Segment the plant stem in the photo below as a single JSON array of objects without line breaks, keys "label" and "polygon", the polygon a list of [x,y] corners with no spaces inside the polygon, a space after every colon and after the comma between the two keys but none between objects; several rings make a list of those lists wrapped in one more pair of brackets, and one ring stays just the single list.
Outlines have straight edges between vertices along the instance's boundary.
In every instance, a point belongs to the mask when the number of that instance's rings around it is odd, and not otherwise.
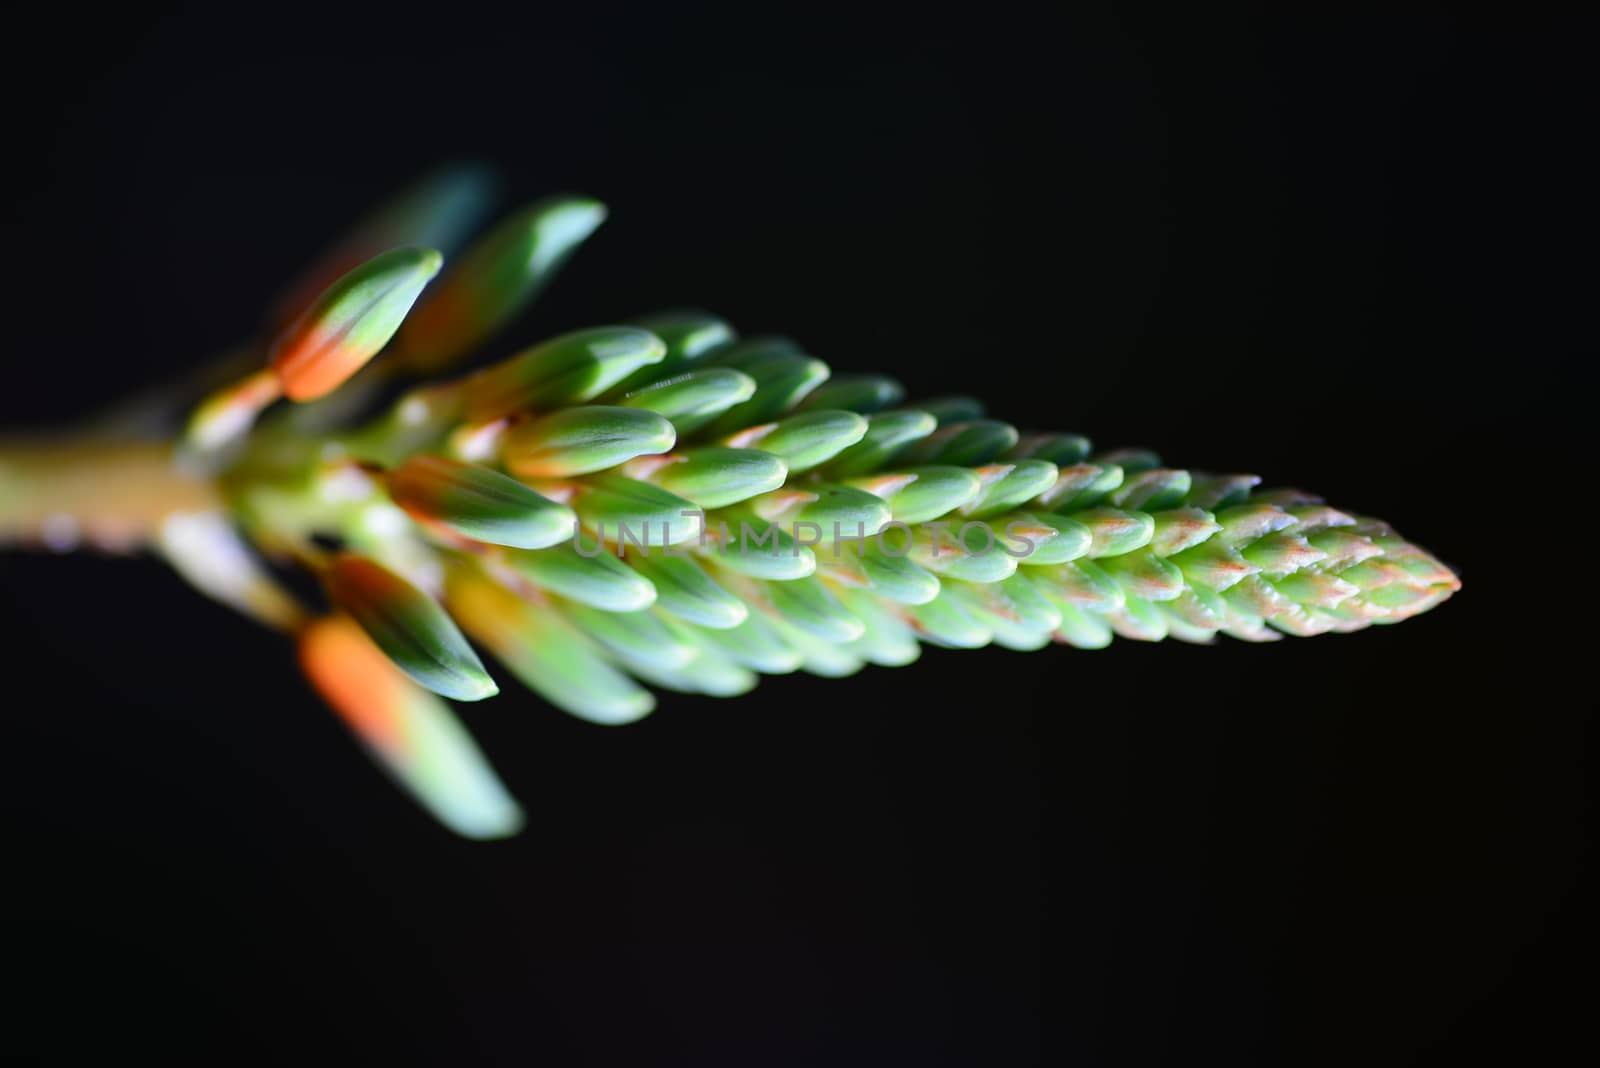
[{"label": "plant stem", "polygon": [[0,546],[13,544],[64,552],[86,547],[109,552],[133,552],[154,538],[169,515],[215,509],[220,501],[211,480],[184,472],[175,461],[174,443],[64,435],[0,440]]}]

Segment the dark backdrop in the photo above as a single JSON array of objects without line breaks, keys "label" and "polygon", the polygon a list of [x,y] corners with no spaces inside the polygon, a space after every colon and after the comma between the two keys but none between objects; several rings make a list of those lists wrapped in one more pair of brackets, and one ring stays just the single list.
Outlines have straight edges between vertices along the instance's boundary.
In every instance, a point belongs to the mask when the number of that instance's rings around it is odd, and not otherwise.
[{"label": "dark backdrop", "polygon": [[1586,864],[1585,731],[1594,697],[1567,591],[1584,592],[1582,453],[1560,443],[1591,316],[1592,23],[1479,24],[1440,17],[1165,22],[1098,17],[870,26],[835,14],[732,24],[705,14],[490,12],[451,6],[342,15],[263,6],[212,14],[8,16],[1,426],[65,419],[203,357],[255,327],[269,295],[347,221],[416,172],[464,153],[499,163],[514,199],[571,189],[605,198],[613,217],[506,343],[686,302],[716,308],[748,332],[787,331],[839,368],[893,372],[925,394],[970,390],[1021,426],[1074,429],[1201,468],[1254,470],[1393,522],[1462,570],[1464,593],[1402,627],[1267,647],[1120,644],[1102,653],[929,652],[918,667],[839,681],[781,678],[736,703],[671,697],[642,725],[601,731],[513,692],[465,715],[532,818],[524,837],[486,846],[452,839],[388,787],[296,677],[287,646],[189,592],[151,561],[0,556],[7,971],[18,981],[0,1037],[8,1051],[52,1061],[100,1044],[292,1063],[329,1053],[362,1063],[495,1064],[1463,1064],[1475,1054],[1545,1063],[1592,1005]]}]

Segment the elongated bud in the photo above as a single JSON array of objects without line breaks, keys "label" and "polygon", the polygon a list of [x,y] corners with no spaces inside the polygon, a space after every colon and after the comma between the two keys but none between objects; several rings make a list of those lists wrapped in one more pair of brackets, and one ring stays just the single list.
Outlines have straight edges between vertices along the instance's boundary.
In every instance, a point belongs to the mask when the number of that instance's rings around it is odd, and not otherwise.
[{"label": "elongated bud", "polygon": [[893,406],[905,397],[904,387],[897,380],[877,375],[835,376],[811,392],[798,406],[803,410],[824,410],[831,409],[846,410],[863,414],[871,414]]},{"label": "elongated bud", "polygon": [[706,431],[714,436],[731,434],[742,429],[771,421],[790,409],[829,377],[830,367],[821,361],[795,352],[762,350],[757,348],[742,349],[746,342],[729,349],[735,355],[718,357],[719,364],[744,372],[757,382],[756,391],[750,399],[734,406],[709,424]]},{"label": "elongated bud", "polygon": [[570,544],[533,552],[507,553],[505,563],[518,575],[535,585],[552,591],[579,603],[610,612],[638,612],[650,607],[655,602],[656,592],[650,581],[610,553],[598,552],[591,556],[581,554]]},{"label": "elongated bud", "polygon": [[439,270],[443,257],[432,249],[404,248],[382,253],[346,274],[325,291],[274,344],[270,363],[287,396],[294,401],[310,401],[332,392],[368,362],[391,339],[422,290]]},{"label": "elongated bud", "polygon": [[1065,512],[1077,508],[1085,508],[1097,503],[1123,483],[1124,471],[1118,466],[1105,467],[1095,464],[1080,464],[1058,469],[1056,484],[1039,495],[1035,502],[1036,507],[1050,511]]},{"label": "elongated bud", "polygon": [[1036,566],[1064,563],[1085,556],[1093,542],[1093,533],[1087,526],[1070,517],[1045,513],[1016,512],[993,520],[992,525],[1009,538],[1028,540],[1029,550],[1018,562],[1022,564]]},{"label": "elongated bud", "polygon": [[1036,433],[1020,436],[1018,443],[1004,454],[1006,459],[1014,460],[1028,458],[1044,460],[1061,467],[1082,463],[1090,454],[1092,446],[1088,438],[1075,434]]},{"label": "elongated bud", "polygon": [[1161,511],[1153,514],[1154,527],[1150,548],[1158,555],[1165,557],[1172,556],[1189,548],[1203,543],[1222,528],[1209,513],[1199,508],[1189,507]]},{"label": "elongated bud", "polygon": [[1022,459],[1010,464],[990,465],[1000,474],[992,480],[986,480],[982,493],[974,500],[962,506],[962,514],[974,518],[985,518],[1001,514],[1036,497],[1040,493],[1054,485],[1058,476],[1057,466],[1051,462],[1035,459]]},{"label": "elongated bud", "polygon": [[626,664],[649,671],[676,672],[690,664],[696,657],[696,645],[686,638],[686,629],[672,627],[664,616],[651,612],[612,612],[575,602],[561,602],[559,607],[563,615],[584,633]]},{"label": "elongated bud", "polygon": [[936,429],[937,421],[933,415],[920,411],[892,411],[869,416],[866,432],[858,442],[839,453],[827,466],[829,475],[838,478],[867,474],[877,470],[907,448],[910,444],[928,436]]},{"label": "elongated bud", "polygon": [[1164,468],[1150,468],[1130,475],[1107,499],[1114,507],[1139,509],[1150,512],[1175,507],[1184,501],[1191,488],[1192,478],[1188,471]]},{"label": "elongated bud", "polygon": [[967,395],[950,395],[917,401],[909,406],[913,409],[926,412],[934,416],[941,427],[949,424],[983,419],[986,414],[986,407],[980,398]]},{"label": "elongated bud", "polygon": [[748,616],[748,609],[742,601],[715,582],[694,559],[657,553],[630,553],[629,562],[636,571],[651,582],[657,593],[656,608],[689,623],[720,630],[738,626]]},{"label": "elongated bud", "polygon": [[654,411],[671,420],[681,436],[701,427],[721,413],[751,397],[755,393],[756,381],[743,373],[729,368],[707,368],[656,381],[626,394],[619,401],[621,405]]},{"label": "elongated bud", "polygon": [[314,621],[301,631],[298,641],[299,662],[311,683],[374,757],[439,820],[456,833],[476,840],[514,835],[523,825],[523,815],[471,738],[442,701],[411,683],[351,619],[336,616]]},{"label": "elongated bud", "polygon": [[908,618],[923,641],[951,648],[981,648],[993,640],[993,633],[962,608],[955,597],[941,596],[926,603],[907,606],[905,610]]},{"label": "elongated bud", "polygon": [[939,596],[941,585],[939,578],[905,556],[875,549],[864,554],[861,559],[863,570],[871,582],[874,592],[885,599],[902,604],[925,604]]},{"label": "elongated bud", "polygon": [[1014,446],[1019,441],[1019,433],[1014,427],[995,420],[975,419],[970,421],[949,423],[942,422],[937,430],[908,449],[904,457],[915,462],[966,466],[988,463]]},{"label": "elongated bud", "polygon": [[388,475],[387,484],[392,500],[419,520],[437,523],[464,536],[481,542],[527,549],[541,549],[570,539],[576,526],[576,516],[570,508],[546,498],[512,478],[488,468],[436,456],[416,455]]},{"label": "elongated bud", "polygon": [[479,163],[464,161],[450,164],[420,178],[357,224],[286,289],[270,319],[279,328],[294,321],[332,282],[373,256],[396,247],[438,248],[446,257],[452,257],[465,238],[484,220],[495,198],[498,181],[492,170]]},{"label": "elongated bud", "polygon": [[765,595],[774,612],[786,622],[823,641],[837,644],[853,641],[864,633],[864,624],[846,608],[821,580],[813,575],[801,579],[768,583],[765,588]]},{"label": "elongated bud", "polygon": [[839,592],[840,599],[851,612],[861,619],[865,626],[864,633],[849,646],[850,651],[870,663],[886,667],[903,667],[915,662],[920,656],[920,648],[914,631],[894,606],[867,591],[847,589]]},{"label": "elongated bud", "polygon": [[741,515],[729,524],[728,539],[721,544],[713,558],[720,569],[734,574],[776,581],[794,580],[814,574],[817,568],[817,557],[810,547],[801,543],[785,525],[766,522],[752,515]]},{"label": "elongated bud", "polygon": [[606,208],[595,200],[578,197],[556,197],[540,201],[508,217],[468,248],[438,289],[418,308],[399,340],[411,370],[427,371],[449,366],[515,317],[536,295],[576,249],[606,219]]},{"label": "elongated bud", "polygon": [[628,324],[648,331],[661,338],[667,350],[663,361],[657,367],[643,369],[624,379],[614,388],[614,393],[628,393],[662,380],[695,369],[734,342],[736,335],[731,325],[723,319],[705,311],[685,309],[657,313],[632,320]]},{"label": "elongated bud", "polygon": [[603,534],[608,541],[629,540],[649,546],[677,545],[699,537],[700,527],[695,515],[700,511],[692,501],[645,482],[609,473],[590,477],[577,487],[571,503],[585,529]]},{"label": "elongated bud", "polygon": [[790,520],[796,527],[803,523],[814,523],[819,529],[823,544],[832,545],[836,528],[841,539],[875,535],[892,520],[890,505],[876,495],[854,486],[835,484],[819,484],[811,487],[816,499],[801,505]]},{"label": "elongated bud", "polygon": [[827,410],[802,413],[769,425],[748,428],[727,440],[729,444],[741,447],[755,445],[782,458],[792,473],[799,473],[820,465],[863,438],[868,428],[868,421],[859,414],[841,410]]},{"label": "elongated bud", "polygon": [[710,361],[718,365],[749,371],[754,368],[774,368],[784,366],[794,357],[805,357],[801,346],[791,338],[777,335],[764,335],[743,339],[717,350]]},{"label": "elongated bud", "polygon": [[1115,556],[1130,552],[1149,544],[1154,534],[1154,518],[1147,513],[1106,508],[1093,508],[1074,512],[1071,517],[1090,529],[1092,539],[1088,557]]},{"label": "elongated bud", "polygon": [[635,722],[654,708],[654,697],[622,673],[588,640],[556,612],[527,603],[468,564],[460,563],[447,571],[446,600],[469,632],[523,684],[563,710],[594,723],[612,725]]},{"label": "elongated bud", "polygon": [[659,414],[634,408],[607,406],[587,406],[564,409],[514,425],[506,434],[501,445],[502,458],[509,470],[521,477],[538,478],[570,477],[609,469],[639,456],[665,453],[674,446],[677,437],[672,423]]},{"label": "elongated bud", "polygon": [[581,330],[552,339],[474,375],[465,384],[466,415],[475,422],[485,422],[524,411],[540,411],[590,401],[640,367],[662,361],[666,348],[658,337],[635,327],[615,326]]},{"label": "elongated bud", "polygon": [[371,560],[349,553],[341,553],[331,562],[325,579],[331,600],[350,615],[396,665],[419,684],[445,697],[474,702],[494,695],[499,690],[454,623],[434,599],[399,576]]},{"label": "elongated bud", "polygon": [[722,508],[779,488],[784,484],[789,471],[782,459],[767,451],[716,446],[703,446],[660,458],[664,462],[642,461],[639,466],[653,468],[647,473],[641,472],[639,476],[706,509]]},{"label": "elongated bud", "polygon": [[913,480],[890,499],[894,520],[904,523],[921,523],[936,519],[977,498],[982,489],[982,481],[977,474],[965,468],[939,465],[906,468],[904,474],[913,476]]}]

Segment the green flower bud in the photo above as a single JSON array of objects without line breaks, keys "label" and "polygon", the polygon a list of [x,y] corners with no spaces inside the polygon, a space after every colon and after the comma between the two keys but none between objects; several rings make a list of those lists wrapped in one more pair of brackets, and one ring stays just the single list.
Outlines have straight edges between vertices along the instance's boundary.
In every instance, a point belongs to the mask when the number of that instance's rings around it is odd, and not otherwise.
[{"label": "green flower bud", "polygon": [[735,405],[707,425],[705,429],[710,436],[725,436],[745,428],[768,422],[790,409],[829,377],[830,369],[822,361],[796,353],[776,353],[755,358],[718,361],[747,374],[756,382],[756,390],[750,399]]},{"label": "green flower bud", "polygon": [[940,579],[905,556],[883,551],[879,546],[861,556],[862,568],[875,593],[887,600],[908,605],[925,604],[938,596],[941,589]]},{"label": "green flower bud", "polygon": [[660,337],[666,347],[666,355],[660,364],[637,371],[612,389],[615,394],[633,392],[670,377],[676,377],[729,347],[735,340],[735,332],[729,323],[717,316],[699,310],[678,310],[658,313],[636,319],[629,323]]},{"label": "green flower bud", "polygon": [[1109,502],[1116,507],[1152,511],[1176,507],[1184,501],[1191,488],[1191,477],[1188,471],[1163,468],[1151,468],[1128,477],[1109,497]]},{"label": "green flower bud", "polygon": [[471,421],[484,423],[523,411],[542,411],[592,400],[640,367],[662,361],[666,346],[654,335],[634,327],[615,326],[576,331],[537,345],[470,377],[464,384],[466,415]]},{"label": "green flower bud", "polygon": [[596,646],[558,613],[528,603],[465,563],[447,572],[446,598],[451,610],[475,638],[484,645],[520,682],[566,712],[595,723],[610,725],[634,722],[650,712],[655,704],[653,696],[614,667]]},{"label": "green flower bud", "polygon": [[1036,507],[1047,511],[1064,513],[1097,504],[1122,483],[1124,475],[1120,466],[1103,467],[1096,464],[1081,464],[1059,469],[1055,485],[1042,492],[1034,503]]},{"label": "green flower bud", "polygon": [[968,517],[982,519],[1001,514],[1029,501],[1054,485],[1059,474],[1055,463],[1034,459],[1022,459],[1012,464],[994,465],[994,469],[1003,472],[991,481],[986,482],[979,497],[961,508],[962,514]]},{"label": "green flower bud", "polygon": [[578,628],[612,653],[634,665],[670,672],[679,670],[690,664],[696,655],[696,646],[684,640],[654,612],[613,612],[575,602],[561,605],[562,611]]},{"label": "green flower bud", "polygon": [[1029,458],[1045,460],[1060,467],[1067,467],[1082,463],[1089,455],[1092,447],[1089,440],[1080,434],[1024,434],[1015,446],[1004,454],[1006,459],[1013,460]]},{"label": "green flower bud", "polygon": [[601,550],[590,556],[582,555],[571,544],[542,550],[507,552],[504,563],[520,577],[538,587],[549,590],[573,601],[606,611],[623,613],[643,611],[654,603],[657,594],[651,582],[621,560]]},{"label": "green flower bud", "polygon": [[578,197],[552,197],[513,214],[468,248],[439,288],[418,309],[399,341],[415,370],[434,370],[451,365],[515,317],[535,296],[575,250],[606,219],[606,208],[597,201]]},{"label": "green flower bud", "polygon": [[982,419],[986,413],[985,405],[979,398],[962,395],[953,395],[922,400],[912,405],[914,409],[933,415],[940,426]]},{"label": "green flower bud", "polygon": [[425,688],[446,697],[470,702],[493,696],[499,690],[454,623],[434,599],[376,562],[347,552],[334,557],[327,570],[326,583],[330,599],[353,618],[374,642],[400,669]]},{"label": "green flower bud", "polygon": [[493,470],[440,457],[416,454],[386,477],[391,499],[415,518],[437,524],[476,541],[527,549],[542,549],[570,539],[577,525],[573,510],[544,497],[516,480]]},{"label": "green flower bud", "polygon": [[984,486],[978,474],[966,468],[931,465],[904,469],[903,473],[914,476],[914,480],[894,494],[890,501],[895,521],[908,524],[922,523],[939,518],[978,498]]},{"label": "green flower bud", "polygon": [[941,423],[935,431],[912,446],[905,454],[906,458],[916,463],[973,466],[989,462],[1016,445],[1019,439],[1019,432],[1010,425],[995,420],[976,419],[964,422]]},{"label": "green flower bud", "polygon": [[764,674],[785,674],[798,670],[803,661],[802,655],[784,638],[770,618],[762,613],[752,613],[734,627],[701,631],[701,638],[735,663]]},{"label": "green flower bud", "polygon": [[799,473],[820,465],[863,438],[868,428],[867,419],[855,413],[837,410],[801,413],[767,426],[749,428],[731,437],[730,444],[741,446],[757,446],[782,458],[791,473]]},{"label": "green flower bud", "polygon": [[708,368],[654,381],[626,394],[619,401],[621,405],[654,411],[671,420],[680,435],[691,433],[733,406],[749,399],[755,393],[756,381],[743,373],[729,368]]},{"label": "green flower bud", "polygon": [[654,552],[629,554],[629,562],[635,571],[651,582],[657,592],[656,608],[688,623],[706,628],[722,630],[738,626],[750,614],[743,601],[716,583],[694,559]]},{"label": "green flower bud", "polygon": [[379,254],[335,281],[275,342],[269,362],[286,396],[295,401],[310,401],[331,393],[365,365],[396,333],[416,299],[441,266],[443,257],[432,249],[402,248]]},{"label": "green flower bud", "polygon": [[853,641],[864,633],[864,624],[846,608],[820,579],[812,576],[801,579],[766,583],[765,595],[774,612],[786,622],[826,642],[841,643]]},{"label": "green flower bud", "polygon": [[784,484],[788,471],[782,459],[767,451],[716,446],[703,446],[667,456],[645,478],[652,483],[693,502],[704,510],[721,508],[779,488]]},{"label": "green flower bud", "polygon": [[570,407],[512,425],[501,440],[501,457],[509,470],[523,478],[561,478],[593,473],[614,467],[636,457],[668,452],[676,442],[676,430],[667,419],[653,412],[626,407],[600,406]]},{"label": "green flower bud", "polygon": [[871,414],[893,406],[905,397],[904,387],[893,379],[875,374],[834,377],[811,392],[798,407],[809,411],[833,409],[850,411],[862,414]]},{"label": "green flower bud", "polygon": [[844,450],[829,463],[827,471],[831,477],[841,478],[871,474],[905,451],[907,447],[933,433],[937,425],[936,417],[923,411],[898,411],[875,414],[869,417],[866,433],[857,443]]},{"label": "green flower bud", "polygon": [[681,544],[700,537],[699,509],[693,502],[649,483],[614,474],[589,476],[577,486],[571,504],[584,528],[603,535],[606,540],[616,542],[627,540],[643,547]]},{"label": "green flower bud", "polygon": [[1089,528],[1092,539],[1088,555],[1092,557],[1117,556],[1147,546],[1153,538],[1155,526],[1153,517],[1146,513],[1105,508],[1092,508],[1074,512],[1071,517]]}]

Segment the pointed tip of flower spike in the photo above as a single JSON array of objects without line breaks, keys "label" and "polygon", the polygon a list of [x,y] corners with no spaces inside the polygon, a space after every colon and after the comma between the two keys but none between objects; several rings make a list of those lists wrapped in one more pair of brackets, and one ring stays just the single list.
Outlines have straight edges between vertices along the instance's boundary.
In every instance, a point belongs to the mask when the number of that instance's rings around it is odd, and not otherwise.
[{"label": "pointed tip of flower spike", "polygon": [[286,396],[302,403],[330,394],[351,377],[387,344],[428,282],[436,275],[442,264],[442,255],[433,249],[407,248],[390,250],[367,261],[334,282],[275,342],[269,362]]},{"label": "pointed tip of flower spike", "polygon": [[325,576],[330,599],[355,620],[374,642],[401,670],[421,685],[441,695],[463,701],[477,701],[496,695],[498,688],[444,609],[431,597],[395,573],[369,559],[346,552],[334,557]]},{"label": "pointed tip of flower spike", "polygon": [[434,816],[456,833],[472,839],[495,839],[517,834],[525,817],[467,733],[442,700],[416,686],[386,656],[353,620],[339,615],[312,621],[301,630],[298,640],[299,659],[306,677],[375,758]]}]

